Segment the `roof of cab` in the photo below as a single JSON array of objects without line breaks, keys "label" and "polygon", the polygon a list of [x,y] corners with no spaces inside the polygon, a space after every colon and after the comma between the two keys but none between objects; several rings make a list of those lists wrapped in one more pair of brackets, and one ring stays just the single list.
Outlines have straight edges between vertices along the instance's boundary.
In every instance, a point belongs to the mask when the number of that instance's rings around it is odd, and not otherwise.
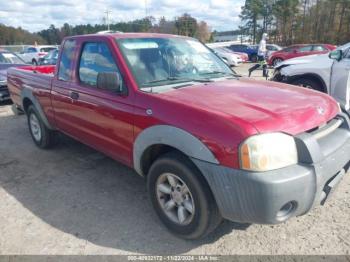
[{"label": "roof of cab", "polygon": [[103,34],[93,34],[81,35],[71,36],[67,37],[67,39],[95,37],[104,38],[122,39],[127,38],[187,38],[192,39],[191,37],[175,35],[171,34],[148,33],[147,33],[107,33]]}]

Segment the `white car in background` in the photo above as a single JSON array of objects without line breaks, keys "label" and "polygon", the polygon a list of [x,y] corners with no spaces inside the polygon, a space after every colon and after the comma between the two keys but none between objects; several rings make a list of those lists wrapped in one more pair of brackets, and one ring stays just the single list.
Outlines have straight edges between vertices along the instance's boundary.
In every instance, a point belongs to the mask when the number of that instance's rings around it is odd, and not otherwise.
[{"label": "white car in background", "polygon": [[224,47],[215,47],[211,49],[229,65],[232,66],[237,66],[242,63],[243,63],[243,61],[240,55],[234,53],[230,50]]},{"label": "white car in background", "polygon": [[343,110],[350,114],[350,43],[339,47],[334,51],[330,52],[329,54],[315,55],[291,59],[284,61],[276,66],[274,76],[272,80],[296,85],[330,94],[333,97],[339,102]]},{"label": "white car in background", "polygon": [[21,58],[27,63],[34,64],[32,65],[37,65],[40,58],[42,58],[46,55],[51,51],[57,49],[57,46],[43,45],[39,45],[41,46],[27,46],[17,55]]}]

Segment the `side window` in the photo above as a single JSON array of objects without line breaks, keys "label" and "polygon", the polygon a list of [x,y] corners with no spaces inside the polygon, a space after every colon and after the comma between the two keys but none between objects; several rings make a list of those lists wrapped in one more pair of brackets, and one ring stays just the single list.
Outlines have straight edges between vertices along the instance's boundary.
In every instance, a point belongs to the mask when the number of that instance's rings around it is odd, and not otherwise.
[{"label": "side window", "polygon": [[28,49],[29,53],[36,53],[37,52],[36,48],[30,48]]},{"label": "side window", "polygon": [[71,79],[72,67],[73,58],[74,54],[74,50],[76,46],[76,41],[74,40],[66,40],[64,44],[62,51],[61,59],[60,62],[58,75],[58,79],[64,81],[68,81]]},{"label": "side window", "polygon": [[344,58],[349,59],[350,59],[350,48],[349,48],[344,52],[345,54]]},{"label": "side window", "polygon": [[304,46],[297,49],[299,50],[297,51],[302,52],[310,52],[312,50],[312,46]]},{"label": "side window", "polygon": [[322,52],[322,51],[326,51],[328,50],[321,45],[314,45],[313,47],[313,51]]},{"label": "side window", "polygon": [[272,51],[278,51],[277,47],[276,47],[272,45],[267,45],[267,50]]},{"label": "side window", "polygon": [[281,51],[288,53],[292,52],[293,50],[293,48],[291,47],[289,47],[284,49]]},{"label": "side window", "polygon": [[82,50],[79,67],[79,77],[81,82],[88,85],[96,87],[97,83],[97,77],[98,73],[103,72],[118,72],[118,69],[116,65],[112,55],[106,43],[99,42],[97,43],[85,43]]}]

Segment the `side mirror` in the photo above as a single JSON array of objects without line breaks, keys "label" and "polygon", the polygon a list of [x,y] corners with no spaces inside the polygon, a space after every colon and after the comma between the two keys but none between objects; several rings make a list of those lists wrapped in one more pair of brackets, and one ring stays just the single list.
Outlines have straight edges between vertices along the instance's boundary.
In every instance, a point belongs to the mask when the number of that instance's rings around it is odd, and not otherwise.
[{"label": "side mirror", "polygon": [[115,92],[119,94],[124,95],[126,94],[126,90],[123,86],[122,80],[120,74],[116,72],[99,72],[97,76],[97,88],[101,89],[108,90]]},{"label": "side mirror", "polygon": [[329,53],[329,58],[334,60],[338,61],[338,62],[342,60],[343,56],[343,54],[342,50],[335,50]]}]

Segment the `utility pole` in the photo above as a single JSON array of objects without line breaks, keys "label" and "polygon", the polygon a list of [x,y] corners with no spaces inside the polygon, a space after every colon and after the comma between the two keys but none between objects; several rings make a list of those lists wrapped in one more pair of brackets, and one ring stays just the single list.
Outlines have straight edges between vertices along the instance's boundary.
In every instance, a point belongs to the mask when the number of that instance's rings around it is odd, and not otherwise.
[{"label": "utility pole", "polygon": [[148,7],[147,0],[145,0],[145,13],[146,19],[148,16]]},{"label": "utility pole", "polygon": [[106,20],[108,31],[110,31],[110,28],[109,15],[111,12],[112,11],[107,10],[104,12],[106,15]]}]

